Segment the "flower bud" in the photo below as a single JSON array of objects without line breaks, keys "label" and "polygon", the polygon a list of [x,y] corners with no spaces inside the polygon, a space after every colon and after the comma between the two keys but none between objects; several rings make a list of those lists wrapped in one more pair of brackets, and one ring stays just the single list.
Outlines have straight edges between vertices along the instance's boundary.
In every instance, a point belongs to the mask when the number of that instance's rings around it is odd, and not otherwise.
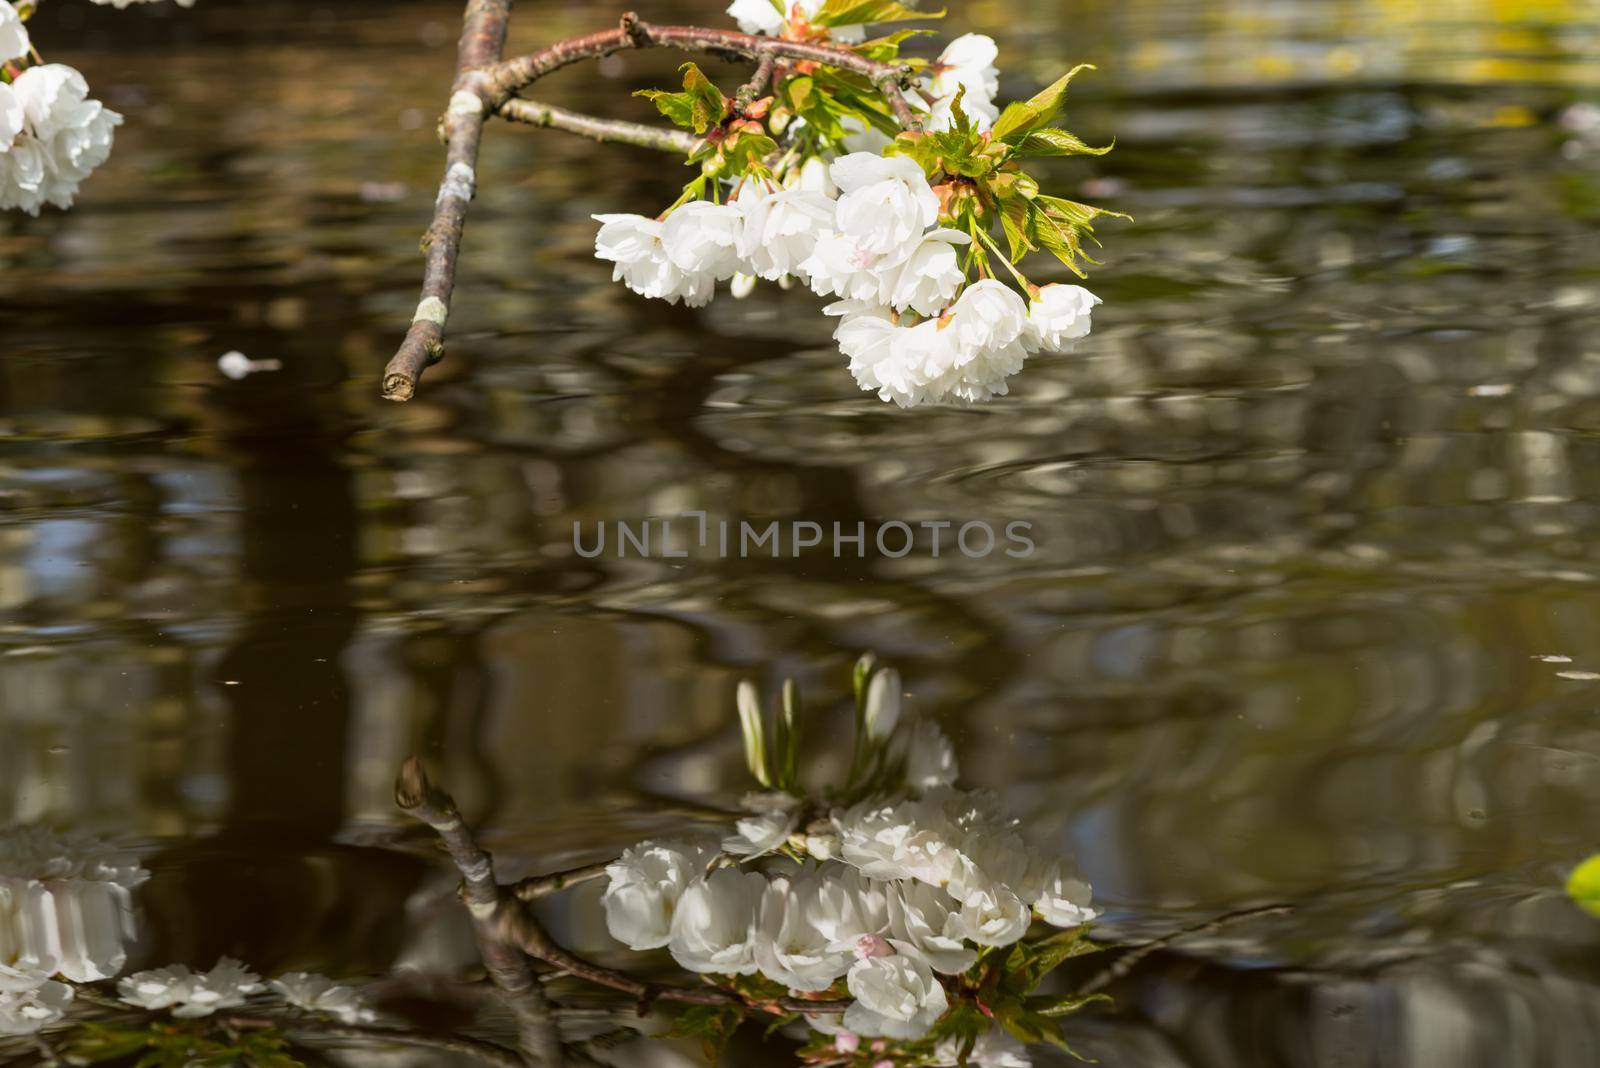
[{"label": "flower bud", "polygon": [[892,733],[899,720],[901,701],[901,680],[897,671],[891,668],[875,673],[868,684],[863,721],[867,736],[874,741],[882,741]]},{"label": "flower bud", "polygon": [[747,765],[753,776],[764,786],[771,786],[767,770],[764,724],[761,712],[759,694],[754,684],[747,680],[742,680],[737,687],[736,698],[744,744]]}]

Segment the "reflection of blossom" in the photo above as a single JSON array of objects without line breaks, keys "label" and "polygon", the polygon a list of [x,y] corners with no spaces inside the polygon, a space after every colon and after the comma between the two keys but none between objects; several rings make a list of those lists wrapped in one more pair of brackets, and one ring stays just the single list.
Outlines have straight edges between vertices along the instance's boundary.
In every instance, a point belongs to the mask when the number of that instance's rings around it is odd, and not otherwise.
[{"label": "reflection of blossom", "polygon": [[94,982],[114,977],[126,963],[126,944],[136,934],[131,891],[149,876],[145,870],[100,839],[84,834],[59,834],[39,827],[19,827],[0,832],[0,992],[31,989],[56,973],[75,982]]},{"label": "reflection of blossom", "polygon": [[259,977],[237,961],[224,957],[207,973],[196,973],[184,965],[173,965],[165,968],[137,973],[120,981],[117,989],[122,1000],[130,1005],[149,1010],[170,1009],[176,1018],[195,1018],[209,1016],[219,1010],[243,1005],[248,997],[264,989]]},{"label": "reflection of blossom", "polygon": [[646,841],[628,850],[605,870],[610,881],[602,899],[610,933],[633,950],[643,950],[664,947],[669,941],[673,915],[683,890],[702,873],[713,852],[699,844],[673,841],[657,843]]},{"label": "reflection of blossom", "polygon": [[0,1035],[26,1035],[36,1033],[62,1019],[74,996],[72,988],[60,982],[46,981],[27,991],[0,993]]},{"label": "reflection of blossom", "polygon": [[326,976],[313,973],[296,972],[286,974],[271,982],[272,989],[284,997],[289,1004],[304,1011],[330,1015],[347,1024],[369,1023],[376,1019],[376,1013],[364,1005],[360,995],[353,987],[337,984]]},{"label": "reflection of blossom", "polygon": [[[964,1063],[973,1068],[1031,1068],[1032,1062],[1026,1051],[1026,1047],[998,1026],[978,1036]],[[939,1043],[936,1047],[930,1064],[939,1068],[952,1068],[959,1063],[960,1038],[950,1038]]]}]

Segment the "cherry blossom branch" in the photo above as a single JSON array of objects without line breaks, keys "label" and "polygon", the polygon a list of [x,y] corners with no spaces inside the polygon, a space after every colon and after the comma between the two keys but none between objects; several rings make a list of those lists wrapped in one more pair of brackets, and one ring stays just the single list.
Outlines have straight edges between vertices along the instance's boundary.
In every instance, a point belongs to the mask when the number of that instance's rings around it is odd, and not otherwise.
[{"label": "cherry blossom branch", "polygon": [[502,891],[495,877],[492,856],[481,847],[450,796],[434,787],[418,759],[413,756],[403,765],[396,782],[395,794],[398,807],[432,827],[463,877],[461,896],[471,915],[485,969],[518,1023],[519,1046],[530,1063],[561,1064],[561,1043],[545,996],[526,959],[514,948],[495,936],[490,924],[502,902]]},{"label": "cherry blossom branch", "polygon": [[480,88],[482,68],[501,60],[513,0],[468,0],[450,102],[440,128],[447,147],[446,173],[436,201],[434,218],[422,242],[426,260],[422,297],[402,345],[383,372],[383,395],[393,400],[409,400],[424,368],[443,356],[442,338],[455,282],[456,265],[468,206],[475,192],[477,159],[488,109]]},{"label": "cherry blossom branch", "polygon": [[633,122],[595,117],[561,107],[527,99],[515,98],[504,102],[497,114],[512,122],[566,131],[602,143],[618,143],[687,155],[701,139],[686,131],[668,128],[659,128]]},{"label": "cherry blossom branch", "polygon": [[512,893],[522,901],[530,901],[562,891],[600,877],[614,861],[601,861],[560,872],[524,878],[511,887]]},{"label": "cherry blossom branch", "polygon": [[649,24],[631,12],[623,16],[619,28],[559,42],[534,53],[503,61],[502,57],[512,0],[469,0],[450,102],[440,128],[447,147],[447,164],[432,223],[423,240],[426,263],[422,297],[401,347],[385,368],[382,388],[385,399],[409,401],[425,368],[442,358],[444,327],[448,318],[467,209],[475,191],[477,159],[486,117],[495,113],[516,121],[565,130],[593,138],[677,151],[690,149],[682,133],[598,118],[515,97],[522,90],[551,72],[584,60],[601,58],[622,50],[661,47],[757,61],[756,77],[739,94],[745,107],[770,79],[779,60],[823,64],[868,79],[885,97],[902,128],[915,129],[920,123],[904,93],[915,72],[910,66],[879,62],[846,48],[706,28]]}]

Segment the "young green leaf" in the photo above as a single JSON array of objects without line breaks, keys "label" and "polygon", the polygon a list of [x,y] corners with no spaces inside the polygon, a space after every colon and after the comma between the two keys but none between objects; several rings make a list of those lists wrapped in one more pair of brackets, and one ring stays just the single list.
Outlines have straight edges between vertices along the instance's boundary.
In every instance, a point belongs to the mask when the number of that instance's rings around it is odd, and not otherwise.
[{"label": "young green leaf", "polygon": [[942,10],[935,12],[923,12],[894,0],[828,0],[810,20],[813,25],[829,27],[943,18],[946,13]]},{"label": "young green leaf", "polygon": [[[898,62],[900,58],[900,46],[907,40],[916,36],[932,35],[934,31],[926,29],[906,28],[886,36],[863,42],[854,46],[856,52],[877,62]],[[926,64],[924,60],[908,60],[920,67]]]},{"label": "young green leaf", "polygon": [[1092,147],[1066,130],[1053,127],[1047,127],[1030,131],[1017,143],[1016,154],[1019,158],[1082,155],[1103,155],[1112,150],[1114,144],[1099,148]]},{"label": "young green leaf", "polygon": [[652,89],[635,91],[634,95],[651,100],[662,115],[678,126],[692,129],[695,121],[694,112],[694,99],[688,94]]},{"label": "young green leaf", "polygon": [[703,1053],[714,1068],[732,1036],[744,1019],[745,1011],[741,1005],[705,1005],[691,1007],[680,1014],[666,1033],[667,1037],[700,1039]]},{"label": "young green leaf", "polygon": [[1029,100],[1008,105],[994,125],[992,133],[995,138],[1015,144],[1030,132],[1051,122],[1060,111],[1067,86],[1080,71],[1096,69],[1091,64],[1080,64]]},{"label": "young green leaf", "polygon": [[1574,870],[1568,880],[1566,888],[1569,895],[1580,907],[1594,915],[1600,916],[1600,853],[1587,859]]}]

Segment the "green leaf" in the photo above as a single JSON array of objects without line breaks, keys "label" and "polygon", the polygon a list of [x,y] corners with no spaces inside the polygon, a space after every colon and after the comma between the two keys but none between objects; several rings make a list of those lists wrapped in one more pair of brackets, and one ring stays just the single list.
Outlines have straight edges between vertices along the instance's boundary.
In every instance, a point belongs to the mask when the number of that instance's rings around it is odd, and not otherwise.
[{"label": "green leaf", "polygon": [[[854,46],[854,50],[865,57],[878,62],[896,62],[900,60],[900,45],[912,37],[934,35],[934,30],[915,28],[906,28],[882,37],[860,43]],[[926,65],[924,60],[914,60],[918,66]]]},{"label": "green leaf", "polygon": [[1114,144],[1099,148],[1092,147],[1066,130],[1053,127],[1048,127],[1034,130],[1026,134],[1017,145],[1016,155],[1020,157],[1037,157],[1083,155],[1103,155],[1111,150]]},{"label": "green leaf", "polygon": [[1028,999],[1025,1003],[1029,1010],[1047,1018],[1057,1018],[1074,1013],[1089,1005],[1099,1002],[1109,1004],[1114,1002],[1109,995],[1098,993],[1092,995],[1055,997],[1049,996]]},{"label": "green leaf", "polygon": [[995,138],[1015,144],[1031,131],[1049,123],[1060,111],[1067,86],[1080,71],[1096,69],[1091,64],[1081,64],[1026,102],[1015,102],[1008,105],[994,125],[992,133]]},{"label": "green leaf", "polygon": [[634,95],[651,100],[661,114],[679,127],[692,128],[694,124],[694,100],[689,94],[650,89],[636,91]]},{"label": "green leaf", "polygon": [[935,12],[923,12],[894,0],[828,0],[809,21],[815,26],[839,26],[917,20],[942,19],[946,13],[942,10]]},{"label": "green leaf", "polygon": [[1103,951],[1108,947],[1089,939],[1089,927],[1084,925],[1057,932],[1046,938],[1033,942],[1020,942],[1015,945],[1005,962],[1002,986],[1007,990],[1020,994],[1030,994],[1047,975],[1066,960]]},{"label": "green leaf", "polygon": [[683,90],[692,99],[694,123],[693,128],[696,133],[703,133],[711,126],[720,125],[727,115],[727,100],[723,93],[709,80],[694,62],[682,64],[680,70],[683,74]]},{"label": "green leaf", "polygon": [[148,1047],[153,1039],[149,1029],[136,1029],[96,1023],[85,1023],[69,1032],[62,1049],[73,1058],[95,1063],[125,1058]]},{"label": "green leaf", "polygon": [[700,1039],[703,1051],[708,1061],[714,1068],[732,1036],[744,1019],[745,1009],[738,1005],[706,1005],[691,1007],[680,1014],[666,1033],[666,1037]]},{"label": "green leaf", "polygon": [[1584,861],[1572,872],[1567,882],[1566,889],[1570,897],[1582,908],[1593,915],[1600,916],[1600,853]]},{"label": "green leaf", "polygon": [[1028,252],[1037,249],[1031,236],[1035,226],[1034,217],[1037,211],[1027,199],[1019,195],[1008,198],[1001,203],[1001,221],[1008,242],[1010,259],[1014,263],[1019,262]]}]

